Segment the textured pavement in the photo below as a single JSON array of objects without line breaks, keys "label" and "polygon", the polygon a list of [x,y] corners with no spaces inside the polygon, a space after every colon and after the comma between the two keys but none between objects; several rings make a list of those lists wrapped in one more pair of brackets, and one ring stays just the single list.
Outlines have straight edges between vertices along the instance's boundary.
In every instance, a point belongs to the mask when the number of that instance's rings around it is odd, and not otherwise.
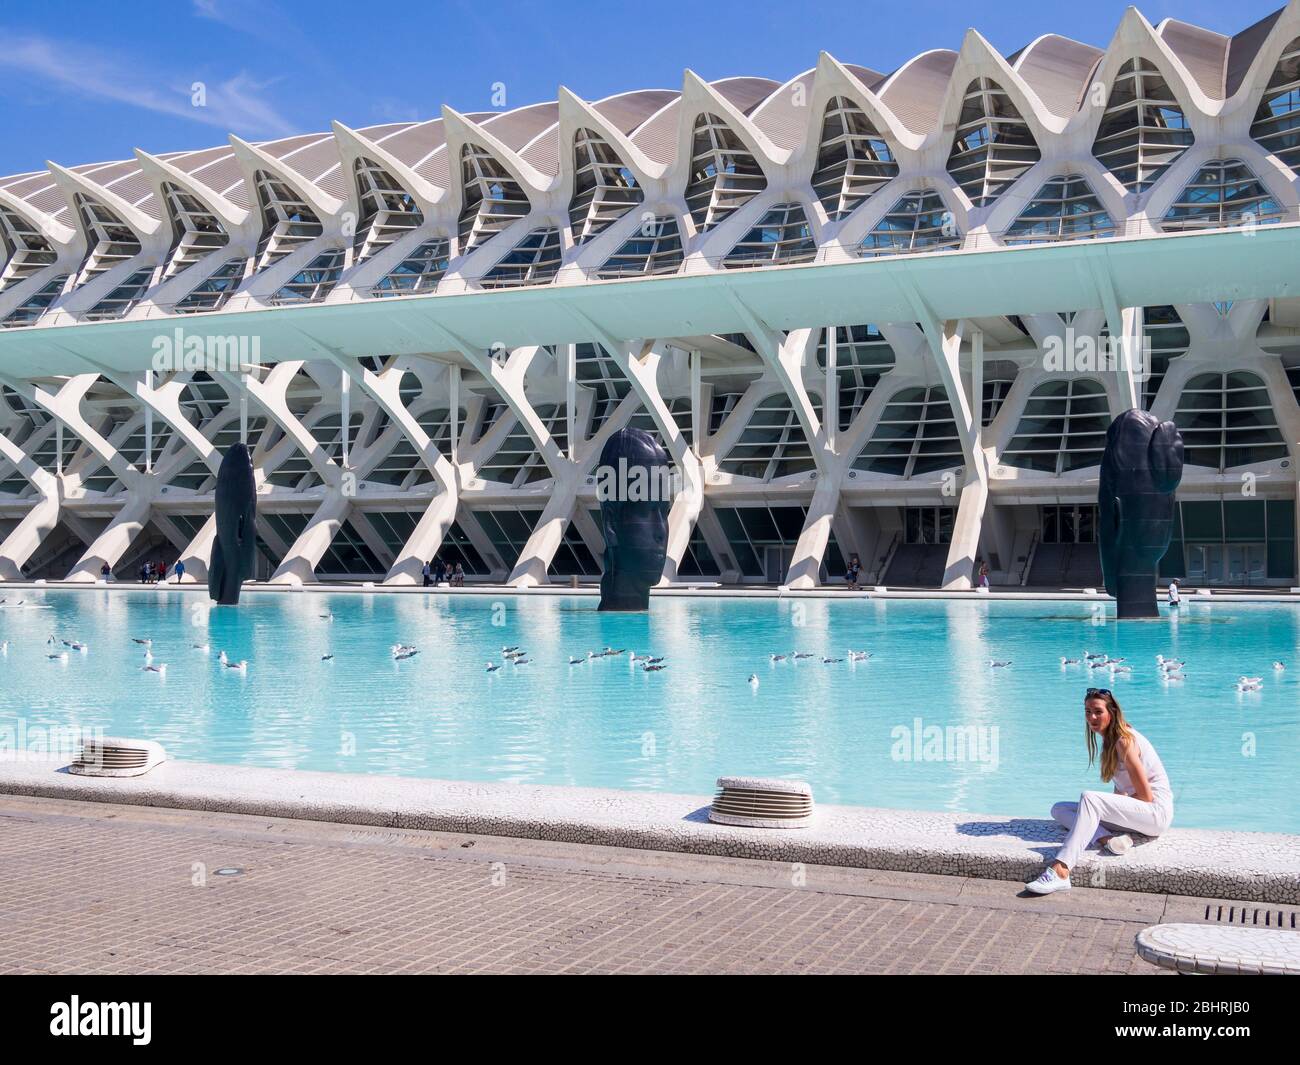
[{"label": "textured pavement", "polygon": [[0,907],[6,922],[0,941],[0,973],[464,972],[899,973],[1156,973],[1133,949],[1136,932],[1159,921],[1204,920],[1205,900],[1080,888],[1045,899],[1018,897],[1018,886],[998,881],[765,862],[445,833],[363,828],[269,818],[0,796]]}]

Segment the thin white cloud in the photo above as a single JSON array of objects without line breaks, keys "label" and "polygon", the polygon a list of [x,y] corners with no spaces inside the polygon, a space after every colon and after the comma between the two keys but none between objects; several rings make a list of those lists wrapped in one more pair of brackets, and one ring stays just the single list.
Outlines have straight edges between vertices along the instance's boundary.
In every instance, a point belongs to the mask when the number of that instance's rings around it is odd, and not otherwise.
[{"label": "thin white cloud", "polygon": [[93,49],[75,43],[33,35],[15,35],[0,29],[0,37],[7,41],[0,53],[0,67],[26,74],[44,86],[82,96],[108,100],[209,125],[251,137],[279,137],[295,132],[295,126],[280,114],[261,94],[272,82],[259,82],[243,71],[223,81],[204,84],[204,107],[192,104],[192,90],[195,78],[187,81],[173,74],[167,78],[172,84],[164,90],[141,80],[136,69]]}]

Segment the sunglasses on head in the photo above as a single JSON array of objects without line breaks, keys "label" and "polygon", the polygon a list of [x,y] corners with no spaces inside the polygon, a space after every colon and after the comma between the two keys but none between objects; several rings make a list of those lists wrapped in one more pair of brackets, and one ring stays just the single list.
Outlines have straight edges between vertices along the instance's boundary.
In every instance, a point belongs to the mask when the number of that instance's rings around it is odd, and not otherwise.
[{"label": "sunglasses on head", "polygon": [[1112,693],[1110,689],[1106,688],[1099,688],[1091,687],[1086,690],[1085,698],[1100,697],[1112,697]]}]

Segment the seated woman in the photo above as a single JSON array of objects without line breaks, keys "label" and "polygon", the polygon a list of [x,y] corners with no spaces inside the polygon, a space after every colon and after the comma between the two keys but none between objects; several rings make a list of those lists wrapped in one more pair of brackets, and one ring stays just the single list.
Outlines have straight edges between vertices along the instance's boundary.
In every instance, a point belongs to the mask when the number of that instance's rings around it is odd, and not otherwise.
[{"label": "seated woman", "polygon": [[1126,722],[1117,700],[1109,689],[1088,688],[1083,705],[1090,766],[1097,758],[1097,736],[1102,736],[1101,781],[1115,784],[1113,794],[1095,791],[1083,791],[1078,803],[1056,803],[1051,812],[1054,819],[1070,830],[1056,858],[1037,879],[1025,885],[1031,893],[1046,894],[1070,888],[1070,872],[1089,845],[1097,843],[1113,854],[1122,854],[1133,846],[1129,831],[1156,837],[1168,828],[1173,818],[1172,790],[1163,766],[1151,742]]}]

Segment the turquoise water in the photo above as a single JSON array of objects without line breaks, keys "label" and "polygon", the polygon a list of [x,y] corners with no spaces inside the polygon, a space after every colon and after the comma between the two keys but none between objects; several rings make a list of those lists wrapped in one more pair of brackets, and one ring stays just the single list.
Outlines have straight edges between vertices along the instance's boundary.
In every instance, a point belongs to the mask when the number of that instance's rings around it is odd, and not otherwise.
[{"label": "turquoise water", "polygon": [[[1119,624],[1094,614],[1094,604],[1034,602],[657,599],[648,615],[598,614],[593,597],[250,594],[239,608],[212,608],[195,592],[12,592],[1,606],[0,727],[70,725],[159,740],[176,759],[317,770],[708,793],[719,774],[757,774],[806,779],[820,802],[1035,816],[1099,783],[1083,748],[1081,696],[1087,685],[1113,687],[1131,721],[1156,744],[1173,782],[1178,826],[1300,832],[1300,609],[1287,605],[1237,604],[1185,605],[1179,619]],[[622,655],[570,667],[567,658],[609,646],[665,656],[668,669],[645,674]],[[1087,651],[1126,657],[1131,675],[1059,665]],[[1186,660],[1184,683],[1162,682],[1154,662],[1157,653]],[[531,664],[484,672],[507,644],[526,647]],[[976,726],[960,750],[933,741],[933,727]],[[45,658],[50,634],[90,646],[64,661]],[[164,675],[142,672],[143,650],[130,637],[148,637]],[[868,662],[822,664],[850,648],[871,650]],[[1260,693],[1237,693],[1238,674],[1263,677]],[[773,665],[770,652],[815,652],[815,658]],[[246,674],[220,667],[221,650],[250,663]],[[395,662],[389,648],[400,641],[419,648],[417,657]]]}]

